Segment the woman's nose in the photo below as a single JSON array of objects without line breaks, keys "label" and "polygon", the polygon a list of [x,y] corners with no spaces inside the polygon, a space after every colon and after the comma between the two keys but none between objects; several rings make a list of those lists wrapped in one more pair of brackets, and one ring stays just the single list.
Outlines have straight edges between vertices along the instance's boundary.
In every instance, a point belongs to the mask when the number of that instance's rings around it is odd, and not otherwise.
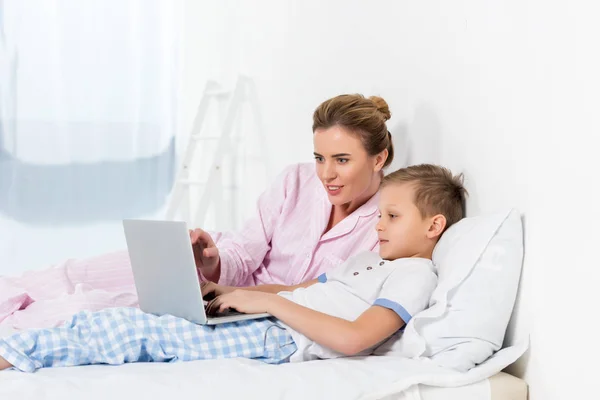
[{"label": "woman's nose", "polygon": [[326,163],[324,170],[324,178],[328,180],[331,180],[336,178],[337,176],[335,167],[336,166],[331,163]]}]

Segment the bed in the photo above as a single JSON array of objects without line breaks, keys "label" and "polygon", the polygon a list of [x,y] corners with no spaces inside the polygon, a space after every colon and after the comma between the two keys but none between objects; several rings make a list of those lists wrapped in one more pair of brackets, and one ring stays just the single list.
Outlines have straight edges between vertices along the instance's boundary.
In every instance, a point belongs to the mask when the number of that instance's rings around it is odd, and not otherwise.
[{"label": "bed", "polygon": [[[212,360],[199,362],[172,364],[136,364],[115,367],[107,366],[94,366],[50,369],[31,374],[9,371],[0,375],[0,397],[14,399],[104,399],[108,398],[115,399],[136,397],[145,398],[179,398],[195,396],[199,398],[252,399],[330,399],[337,398],[350,399],[361,398],[382,380],[374,377],[377,373],[366,365],[362,368],[352,363],[315,362],[310,365],[293,365],[294,368],[263,366],[248,360]],[[502,372],[491,377],[472,384],[454,388],[444,388],[421,385],[415,385],[401,392],[382,397],[387,400],[527,400],[527,389],[524,381]]]},{"label": "bed", "polygon": [[[447,232],[437,246],[433,258],[440,272],[438,286],[432,295],[431,306],[411,319],[398,342],[393,336],[375,351],[381,356],[345,358],[278,365],[267,365],[255,360],[239,359],[198,361],[185,363],[143,363],[114,366],[105,365],[44,369],[32,374],[10,371],[0,372],[0,398],[21,399],[116,399],[136,397],[155,398],[295,399],[428,400],[527,400],[527,390],[525,382],[500,372],[521,357],[528,347],[528,335],[523,339],[511,334],[505,342],[511,345],[493,353],[500,347],[512,309],[515,297],[505,298],[508,292],[516,295],[522,256],[521,215],[513,209],[485,217],[466,218]],[[424,350],[440,345],[445,351],[437,351],[434,357],[421,356]],[[14,333],[10,325],[0,325],[0,338]],[[477,308],[481,298],[488,299],[493,295],[494,302]],[[493,324],[480,322],[484,316],[494,315]],[[411,358],[406,358],[403,348],[416,354]],[[442,368],[440,364],[453,367]]]},{"label": "bed", "polygon": [[[163,398],[288,399],[363,399],[408,400],[527,400],[527,388],[524,381],[498,371],[522,354],[526,346],[514,346],[499,352],[489,360],[465,374],[450,373],[446,370],[434,370],[427,362],[389,357],[371,357],[342,359],[273,366],[251,360],[241,359],[199,361],[186,363],[156,364],[145,363],[116,366],[101,365],[78,367],[45,369],[32,374],[10,371],[0,372],[0,398],[21,399],[88,399]],[[0,337],[12,333],[11,329],[0,327]],[[461,385],[457,387],[437,387],[430,384],[445,386]]]}]

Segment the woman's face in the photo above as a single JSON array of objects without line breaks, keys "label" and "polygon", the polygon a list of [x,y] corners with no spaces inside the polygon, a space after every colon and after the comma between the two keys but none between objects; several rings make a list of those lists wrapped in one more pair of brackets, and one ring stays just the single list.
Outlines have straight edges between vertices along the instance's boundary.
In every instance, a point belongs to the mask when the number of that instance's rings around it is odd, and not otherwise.
[{"label": "woman's face", "polygon": [[344,128],[339,126],[334,126],[327,129],[317,129],[314,133],[314,152],[317,174],[324,186],[330,201],[334,205],[341,205],[352,202],[362,202],[367,200],[377,191],[380,181],[379,173],[387,156],[387,150],[375,156],[369,156],[357,135],[352,134]]}]

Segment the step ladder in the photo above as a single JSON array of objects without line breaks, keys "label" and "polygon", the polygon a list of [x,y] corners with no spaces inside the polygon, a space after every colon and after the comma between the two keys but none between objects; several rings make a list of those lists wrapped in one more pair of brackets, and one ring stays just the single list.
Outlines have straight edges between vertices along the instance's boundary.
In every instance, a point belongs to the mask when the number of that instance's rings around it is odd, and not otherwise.
[{"label": "step ladder", "polygon": [[[244,107],[248,107],[254,124],[255,132],[254,139],[258,141],[263,154],[259,157],[265,171],[265,178],[268,182],[270,178],[269,158],[266,149],[267,144],[254,83],[249,77],[239,76],[233,90],[227,91],[214,81],[208,81],[206,85],[196,113],[183,155],[182,162],[172,189],[165,214],[165,220],[185,220],[189,227],[204,227],[210,205],[215,207],[215,218],[221,230],[238,228],[238,209],[235,196],[239,194],[240,183],[236,176],[245,168],[248,157],[243,143],[251,138],[240,137],[239,133],[242,122],[246,125],[249,121],[242,121]],[[199,171],[194,166],[194,161],[199,160],[210,160],[209,171]],[[227,167],[229,171],[230,185],[224,185],[224,171]],[[225,189],[230,191],[229,203],[224,196]],[[196,189],[198,200],[194,199],[192,188]],[[218,114],[223,111],[223,106],[227,106],[221,119]],[[213,122],[213,127],[207,127],[207,122]]]}]

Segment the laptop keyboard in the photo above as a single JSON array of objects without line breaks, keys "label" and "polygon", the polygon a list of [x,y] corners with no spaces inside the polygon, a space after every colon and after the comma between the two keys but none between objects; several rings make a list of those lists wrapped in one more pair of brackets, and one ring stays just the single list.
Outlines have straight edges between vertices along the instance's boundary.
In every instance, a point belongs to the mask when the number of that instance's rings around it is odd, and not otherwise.
[{"label": "laptop keyboard", "polygon": [[224,317],[235,316],[244,314],[233,309],[229,309],[222,312],[220,312],[213,314],[209,314],[207,308],[207,304],[204,304],[205,311],[208,317],[214,318],[217,317]]}]

